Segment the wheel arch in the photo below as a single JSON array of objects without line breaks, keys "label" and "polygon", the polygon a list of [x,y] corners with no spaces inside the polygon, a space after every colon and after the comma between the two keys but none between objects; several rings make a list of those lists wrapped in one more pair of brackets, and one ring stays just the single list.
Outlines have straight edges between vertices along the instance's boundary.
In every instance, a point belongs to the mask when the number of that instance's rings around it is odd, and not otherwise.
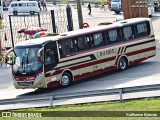
[{"label": "wheel arch", "polygon": [[70,69],[67,69],[63,71],[61,75],[61,76],[65,73],[71,74],[70,75],[72,79],[72,83],[74,80],[74,78],[72,73]]},{"label": "wheel arch", "polygon": [[118,59],[117,64],[116,62],[117,68],[118,70],[119,68],[119,62],[122,57],[126,59],[128,67],[129,65],[128,57],[125,55],[121,55]]}]

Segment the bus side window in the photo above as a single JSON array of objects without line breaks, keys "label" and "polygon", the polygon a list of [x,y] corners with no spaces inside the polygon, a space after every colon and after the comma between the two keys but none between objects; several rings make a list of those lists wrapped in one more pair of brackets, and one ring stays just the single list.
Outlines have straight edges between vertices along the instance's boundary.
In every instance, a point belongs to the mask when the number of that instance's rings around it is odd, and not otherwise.
[{"label": "bus side window", "polygon": [[117,30],[110,30],[108,31],[109,37],[109,41],[111,44],[119,42]]},{"label": "bus side window", "polygon": [[94,33],[93,36],[93,41],[95,42],[92,43],[94,48],[95,47],[96,47],[104,45],[104,42],[102,33]]},{"label": "bus side window", "polygon": [[143,23],[136,25],[139,38],[140,37],[142,37],[150,34],[150,31],[147,23]]},{"label": "bus side window", "polygon": [[133,39],[133,35],[131,26],[127,26],[129,27],[124,27],[123,30],[124,39],[127,41],[128,40]]},{"label": "bus side window", "polygon": [[79,51],[89,49],[90,47],[89,42],[89,38],[86,36],[80,36],[82,37],[77,37],[77,41],[76,45],[79,50]]},{"label": "bus side window", "polygon": [[69,39],[65,40],[61,40],[63,41],[59,42],[59,46],[60,56],[64,56],[69,55],[73,53],[74,53],[74,45],[72,39]]}]

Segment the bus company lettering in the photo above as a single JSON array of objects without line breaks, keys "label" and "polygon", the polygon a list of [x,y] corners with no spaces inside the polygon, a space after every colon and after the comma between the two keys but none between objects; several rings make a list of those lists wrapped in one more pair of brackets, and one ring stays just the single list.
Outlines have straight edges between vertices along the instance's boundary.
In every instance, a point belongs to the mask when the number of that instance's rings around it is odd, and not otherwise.
[{"label": "bus company lettering", "polygon": [[100,52],[100,56],[109,55],[107,54],[112,54],[116,53],[116,50],[114,49],[108,49],[110,50],[102,51]]}]

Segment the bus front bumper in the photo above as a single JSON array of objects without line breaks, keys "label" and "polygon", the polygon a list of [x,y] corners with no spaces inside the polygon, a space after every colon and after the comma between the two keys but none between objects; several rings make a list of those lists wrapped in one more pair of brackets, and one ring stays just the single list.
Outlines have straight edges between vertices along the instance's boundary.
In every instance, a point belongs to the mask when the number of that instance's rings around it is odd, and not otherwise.
[{"label": "bus front bumper", "polygon": [[13,80],[13,83],[16,89],[30,89],[35,88],[33,89],[38,88],[46,88],[47,87],[45,83],[44,82],[43,78],[42,78],[38,80],[21,81],[19,81]]}]

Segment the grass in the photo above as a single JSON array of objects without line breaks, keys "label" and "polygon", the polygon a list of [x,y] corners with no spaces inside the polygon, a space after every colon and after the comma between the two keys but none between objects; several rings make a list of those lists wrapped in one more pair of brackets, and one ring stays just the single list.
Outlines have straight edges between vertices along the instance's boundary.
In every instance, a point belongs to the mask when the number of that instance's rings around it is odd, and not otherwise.
[{"label": "grass", "polygon": [[[50,111],[47,113],[54,113],[57,111],[61,111],[61,113],[62,113],[69,111],[73,111],[70,113],[67,114],[72,114],[72,112],[74,111],[94,111],[86,117],[54,117],[55,120],[57,119],[69,120],[73,119],[80,120],[92,120],[106,119],[106,117],[91,117],[93,116],[99,113],[96,112],[105,111],[143,111],[158,111],[160,117],[160,98],[152,98],[150,99],[131,100],[129,100],[122,102],[117,101],[115,102],[107,102],[91,103],[87,104],[69,105],[60,106],[41,108],[32,108],[19,110],[17,111],[34,112],[40,111],[43,113],[42,111]],[[108,117],[107,120],[125,120],[153,120],[160,119],[157,117]],[[44,117],[42,118],[25,118],[25,120],[53,120],[53,117]],[[0,120],[15,120],[15,118],[0,118]],[[22,118],[16,118],[16,120],[22,120]],[[111,113],[114,114],[118,112],[116,112]],[[122,114],[126,115],[123,113],[122,113]]]}]

